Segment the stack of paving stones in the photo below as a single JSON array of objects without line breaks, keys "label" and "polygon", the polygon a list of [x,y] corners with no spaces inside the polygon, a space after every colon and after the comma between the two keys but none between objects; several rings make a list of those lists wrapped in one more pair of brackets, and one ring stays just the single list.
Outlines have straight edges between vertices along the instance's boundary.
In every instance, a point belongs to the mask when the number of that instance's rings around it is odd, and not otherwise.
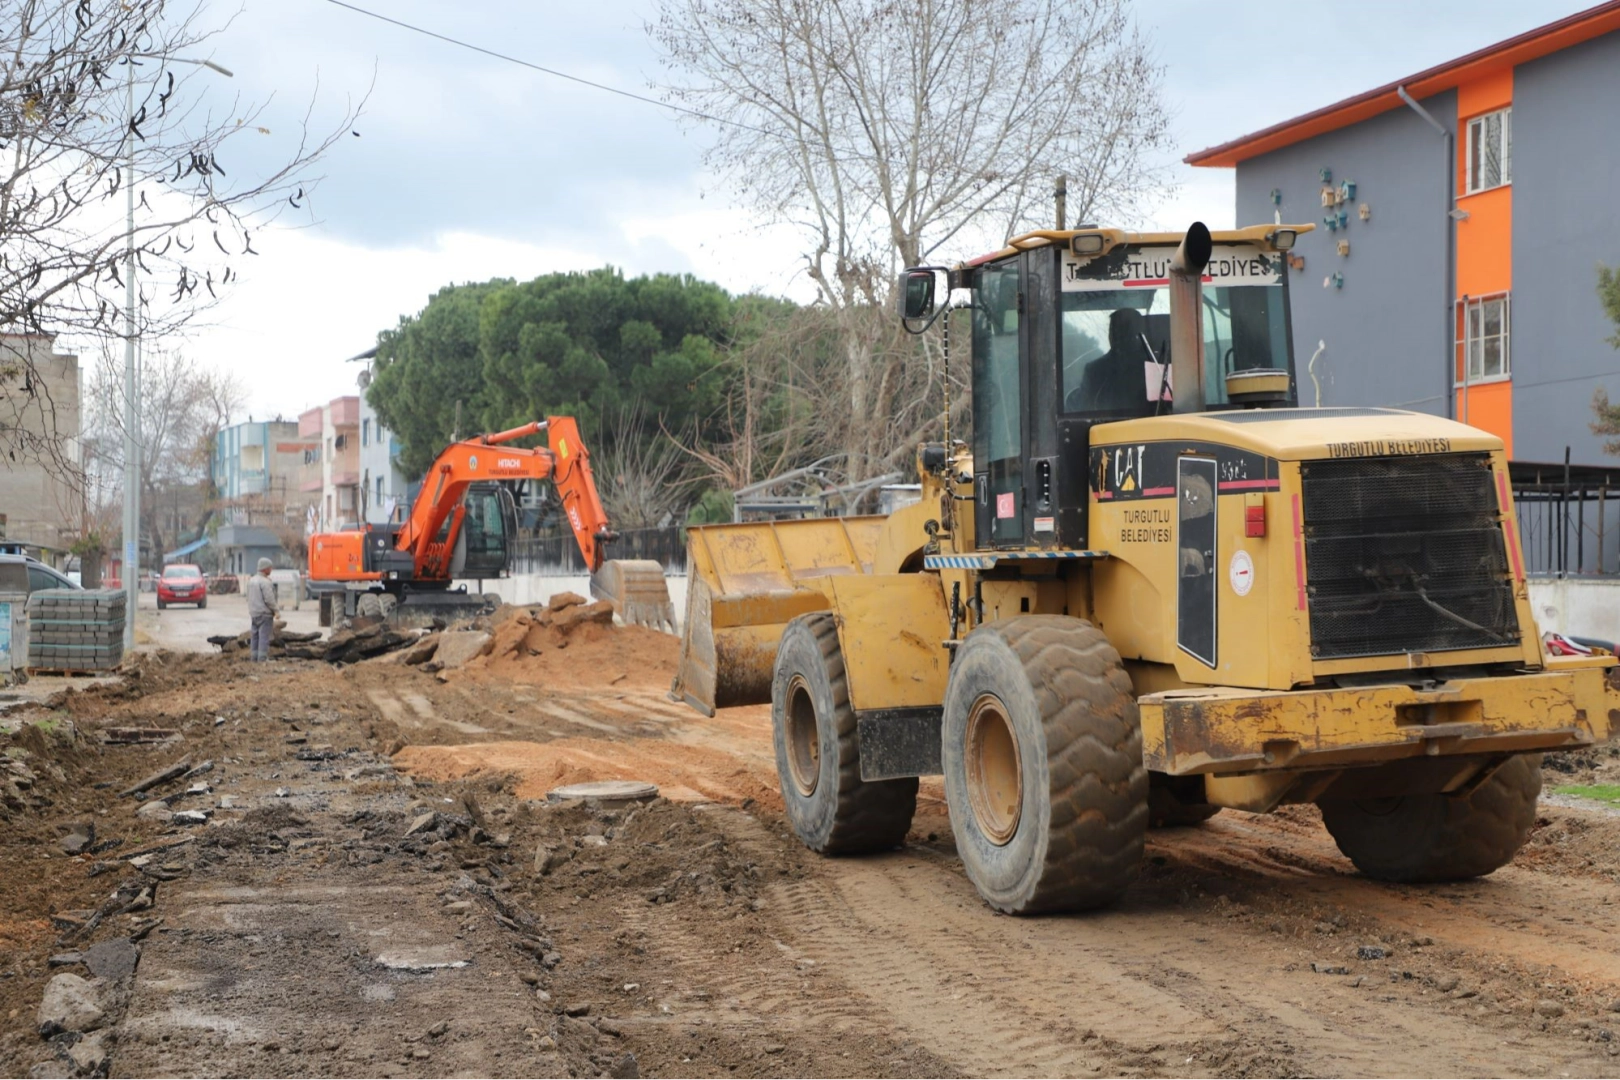
[{"label": "stack of paving stones", "polygon": [[118,590],[49,589],[31,592],[27,604],[29,628],[28,665],[32,670],[85,672],[111,670],[121,664],[126,606],[125,592]]}]

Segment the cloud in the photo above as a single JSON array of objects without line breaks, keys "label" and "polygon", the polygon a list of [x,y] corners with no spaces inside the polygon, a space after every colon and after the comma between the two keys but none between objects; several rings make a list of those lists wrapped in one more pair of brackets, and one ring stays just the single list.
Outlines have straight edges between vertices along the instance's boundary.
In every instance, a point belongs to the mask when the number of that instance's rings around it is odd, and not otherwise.
[{"label": "cloud", "polygon": [[[735,207],[701,160],[708,136],[660,109],[492,59],[314,0],[253,0],[212,44],[214,57],[237,73],[208,91],[268,103],[261,121],[273,134],[236,140],[231,165],[250,171],[284,159],[313,97],[315,131],[335,123],[346,101],[371,91],[365,114],[318,169],[325,175],[305,210],[256,238],[261,258],[242,261],[243,281],[190,337],[194,356],[240,370],[252,389],[254,409],[289,414],[354,388],[355,367],[341,363],[447,283],[615,265],[629,273],[690,272],[738,292],[752,289],[810,299],[794,234]],[[1280,0],[1220,6],[1201,0],[1157,0],[1136,10],[1167,70],[1166,95],[1177,112],[1170,163],[1178,191],[1130,225],[1178,230],[1196,218],[1218,227],[1233,222],[1233,172],[1182,167],[1181,155],[1246,133],[1576,10],[1583,0],[1556,0],[1528,15],[1520,0],[1440,0],[1426,5],[1374,0],[1347,11]],[[432,0],[368,0],[387,15],[641,94],[659,75],[657,58],[641,26],[655,14],[653,1],[555,5],[509,0],[447,6]],[[964,237],[961,248],[939,253],[948,260],[987,250]]]}]

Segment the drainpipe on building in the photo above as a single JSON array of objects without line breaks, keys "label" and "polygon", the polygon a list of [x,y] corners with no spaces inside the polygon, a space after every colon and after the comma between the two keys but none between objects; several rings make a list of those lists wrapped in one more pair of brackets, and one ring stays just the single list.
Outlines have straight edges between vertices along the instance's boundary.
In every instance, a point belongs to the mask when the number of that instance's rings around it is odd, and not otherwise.
[{"label": "drainpipe on building", "polygon": [[[1444,382],[1447,418],[1456,419],[1455,395],[1453,389],[1456,380],[1455,369],[1456,300],[1455,295],[1455,231],[1458,212],[1456,206],[1456,185],[1452,170],[1454,163],[1453,134],[1409,94],[1404,86],[1397,86],[1397,92],[1402,101],[1438,132],[1441,136],[1446,157],[1443,175],[1446,185],[1447,222],[1446,245],[1446,329],[1444,337],[1447,352]],[[1468,360],[1465,356],[1463,367],[1465,380]]]}]

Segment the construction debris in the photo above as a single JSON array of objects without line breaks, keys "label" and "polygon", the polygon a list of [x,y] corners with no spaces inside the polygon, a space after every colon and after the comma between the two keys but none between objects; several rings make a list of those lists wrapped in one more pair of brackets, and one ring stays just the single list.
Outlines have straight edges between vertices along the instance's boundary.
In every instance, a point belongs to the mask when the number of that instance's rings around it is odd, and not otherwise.
[{"label": "construction debris", "polygon": [[155,786],[180,777],[188,772],[192,766],[189,758],[184,758],[179,761],[147,777],[136,784],[125,789],[120,792],[121,797],[129,797],[146,791]]},{"label": "construction debris", "polygon": [[[324,640],[319,632],[301,633],[286,631],[284,622],[278,621],[273,628],[270,649],[270,658],[317,660],[332,663],[351,663],[417,644],[421,637],[421,631],[388,627],[382,620],[358,620],[352,625],[337,631]],[[245,631],[237,635],[211,635],[207,640],[227,655],[250,650],[249,633]]]}]

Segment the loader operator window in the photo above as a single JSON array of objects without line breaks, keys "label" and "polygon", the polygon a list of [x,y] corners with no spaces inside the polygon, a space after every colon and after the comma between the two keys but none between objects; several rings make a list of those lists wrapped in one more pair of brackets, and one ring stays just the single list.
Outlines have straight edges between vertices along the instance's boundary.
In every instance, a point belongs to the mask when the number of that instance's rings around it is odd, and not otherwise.
[{"label": "loader operator window", "polygon": [[1022,474],[1023,444],[1019,330],[1021,273],[1017,259],[986,266],[980,274],[973,310],[973,363],[975,496],[980,536],[993,543],[1012,543],[1022,540],[1023,494]]},{"label": "loader operator window", "polygon": [[[1125,418],[1169,412],[1174,390],[1170,380],[1170,321],[1168,289],[1156,288],[1118,288],[1062,293],[1063,411]],[[1211,406],[1226,405],[1225,376],[1234,371],[1291,367],[1283,286],[1249,285],[1226,288],[1205,285],[1203,322],[1206,371],[1205,401]]]}]

